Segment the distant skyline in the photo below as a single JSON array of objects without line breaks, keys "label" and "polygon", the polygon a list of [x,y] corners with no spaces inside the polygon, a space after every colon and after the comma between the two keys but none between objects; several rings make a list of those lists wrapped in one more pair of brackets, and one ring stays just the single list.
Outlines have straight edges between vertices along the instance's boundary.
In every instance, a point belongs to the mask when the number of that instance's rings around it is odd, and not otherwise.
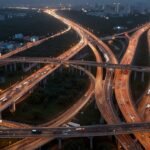
[{"label": "distant skyline", "polygon": [[32,5],[46,5],[44,6],[48,5],[52,5],[52,6],[60,4],[60,3],[65,4],[79,5],[83,5],[84,3],[84,5],[88,4],[92,5],[96,3],[101,4],[106,4],[110,3],[117,2],[117,1],[123,4],[136,4],[140,3],[146,6],[150,7],[150,0],[0,0],[0,5],[29,5],[27,4]]}]

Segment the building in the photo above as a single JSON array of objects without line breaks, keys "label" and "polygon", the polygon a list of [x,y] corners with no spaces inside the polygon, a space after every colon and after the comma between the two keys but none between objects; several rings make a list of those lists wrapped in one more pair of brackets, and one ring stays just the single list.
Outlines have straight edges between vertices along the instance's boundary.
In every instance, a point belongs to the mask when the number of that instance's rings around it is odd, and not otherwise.
[{"label": "building", "polygon": [[5,20],[5,16],[4,15],[0,15],[0,21],[4,21]]},{"label": "building", "polygon": [[25,36],[21,33],[17,34],[15,34],[14,37],[16,39],[23,39],[24,37]]},{"label": "building", "polygon": [[0,76],[0,81],[1,85],[3,82],[4,84],[6,80],[5,77]]},{"label": "building", "polygon": [[39,40],[39,37],[37,36],[31,36],[30,39],[31,42],[35,42]]},{"label": "building", "polygon": [[1,42],[0,45],[0,52],[3,53],[5,51],[9,51],[15,48],[15,44],[12,42]]}]

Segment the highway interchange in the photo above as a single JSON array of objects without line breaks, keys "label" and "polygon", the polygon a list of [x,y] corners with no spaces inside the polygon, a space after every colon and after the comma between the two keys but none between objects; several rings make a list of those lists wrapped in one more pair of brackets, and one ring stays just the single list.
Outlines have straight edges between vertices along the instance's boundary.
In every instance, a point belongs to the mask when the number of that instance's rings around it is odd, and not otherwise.
[{"label": "highway interchange", "polygon": [[[120,119],[115,110],[113,105],[112,98],[113,89],[114,89],[119,107],[127,122],[142,122],[149,121],[148,119],[144,119],[140,117],[137,111],[137,108],[135,108],[130,95],[128,82],[130,73],[130,71],[115,70],[110,68],[106,69],[106,73],[105,80],[103,80],[103,69],[98,67],[97,70],[96,78],[92,76],[89,72],[82,68],[77,68],[81,69],[89,75],[91,76],[91,84],[87,92],[86,97],[84,96],[73,106],[62,115],[51,122],[42,126],[52,128],[60,126],[73,118],[87,103],[94,94],[95,92],[95,96],[98,107],[104,118],[108,124],[115,124],[120,123]],[[80,36],[80,42],[76,45],[58,57],[57,59],[64,60],[68,60],[78,53],[80,51],[88,44],[91,49],[95,55],[97,63],[102,61],[99,51],[103,54],[107,63],[118,64],[116,59],[110,48],[105,44],[101,40],[84,28],[77,24],[67,19],[56,14],[55,10],[45,10],[45,12],[60,20],[67,25],[75,30]],[[0,111],[2,111],[17,101],[22,97],[28,92],[38,83],[61,66],[61,64],[49,64],[44,67],[33,74],[24,80],[14,86],[0,96],[3,102],[0,103]],[[129,38],[129,45],[123,58],[120,64],[131,64],[133,59],[138,41],[141,35],[150,28],[150,24],[147,24],[142,27],[135,30],[136,31],[133,36]],[[33,149],[37,148],[46,143],[54,138],[52,134],[51,138],[34,138],[30,139],[26,138],[6,148],[7,149],[20,149],[24,146],[24,149]],[[116,135],[117,138],[125,150],[126,149],[142,149],[137,142],[136,144],[130,135]],[[135,135],[142,145],[146,150],[150,149],[150,144],[149,133],[136,133]],[[115,81],[114,78],[114,74],[115,76]],[[126,100],[123,99],[126,98]]]}]

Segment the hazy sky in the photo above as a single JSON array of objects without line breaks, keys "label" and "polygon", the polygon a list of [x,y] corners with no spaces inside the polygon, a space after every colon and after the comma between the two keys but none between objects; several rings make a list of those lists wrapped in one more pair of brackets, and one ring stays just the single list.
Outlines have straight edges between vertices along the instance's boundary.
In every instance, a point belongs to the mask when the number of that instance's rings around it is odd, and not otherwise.
[{"label": "hazy sky", "polygon": [[139,3],[139,2],[150,6],[150,0],[0,0],[0,5],[11,4],[31,4],[40,5],[38,4],[43,5],[50,5],[59,4],[61,1],[61,3],[70,4],[74,4],[72,5],[77,4],[75,5],[82,4],[87,4],[85,3],[94,4],[95,2],[100,3],[108,3],[112,2],[111,3],[115,1],[118,1],[122,3]]}]

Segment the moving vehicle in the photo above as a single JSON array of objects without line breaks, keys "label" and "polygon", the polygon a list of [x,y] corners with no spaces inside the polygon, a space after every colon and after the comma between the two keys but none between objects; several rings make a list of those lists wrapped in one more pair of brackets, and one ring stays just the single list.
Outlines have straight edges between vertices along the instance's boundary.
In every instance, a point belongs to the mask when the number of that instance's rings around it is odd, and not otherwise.
[{"label": "moving vehicle", "polygon": [[40,130],[33,129],[32,132],[32,134],[41,134],[43,132]]}]

